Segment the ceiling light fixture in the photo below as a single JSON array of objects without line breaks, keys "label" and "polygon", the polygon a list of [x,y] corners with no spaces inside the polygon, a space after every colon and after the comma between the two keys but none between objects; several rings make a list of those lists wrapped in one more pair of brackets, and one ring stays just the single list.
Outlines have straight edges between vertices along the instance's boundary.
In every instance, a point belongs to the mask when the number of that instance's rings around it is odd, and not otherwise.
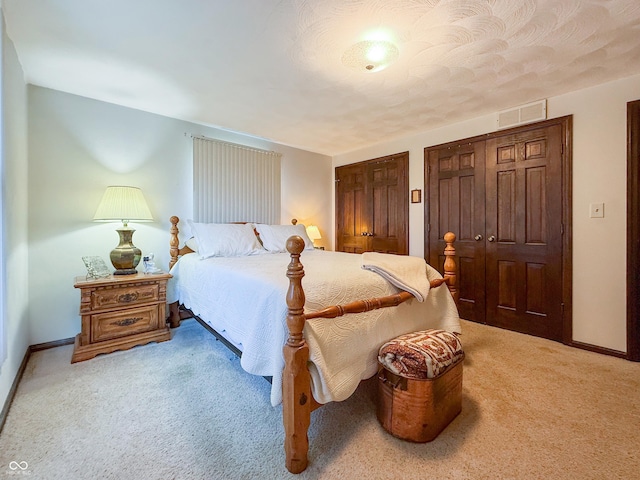
[{"label": "ceiling light fixture", "polygon": [[357,71],[376,72],[384,69],[398,59],[399,55],[399,50],[393,43],[382,40],[365,40],[355,44],[345,51],[342,57],[342,64]]}]

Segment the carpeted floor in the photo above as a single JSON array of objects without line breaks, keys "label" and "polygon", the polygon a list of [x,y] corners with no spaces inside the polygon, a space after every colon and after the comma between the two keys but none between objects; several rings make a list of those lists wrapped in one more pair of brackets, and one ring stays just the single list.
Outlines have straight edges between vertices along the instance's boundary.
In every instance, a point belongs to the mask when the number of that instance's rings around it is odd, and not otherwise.
[{"label": "carpeted floor", "polygon": [[464,321],[462,341],[466,352],[462,412],[431,444],[413,444],[393,438],[380,427],[375,416],[375,381],[364,382],[349,400],[325,406],[313,414],[310,435],[310,466],[298,477],[285,471],[280,408],[270,407],[268,382],[242,372],[238,360],[196,322],[190,319],[174,332],[172,341],[144,346],[71,365],[72,345],[33,353],[0,437],[0,478],[77,479],[353,479],[640,479],[640,364],[567,347],[553,342]]}]

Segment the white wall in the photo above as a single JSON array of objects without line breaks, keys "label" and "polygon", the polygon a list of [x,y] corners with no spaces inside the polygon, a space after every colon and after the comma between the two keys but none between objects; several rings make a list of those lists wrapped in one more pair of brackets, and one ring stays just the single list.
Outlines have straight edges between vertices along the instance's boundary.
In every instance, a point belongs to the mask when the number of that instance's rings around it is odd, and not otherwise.
[{"label": "white wall", "polygon": [[6,35],[4,29],[4,15],[1,20],[2,68],[2,130],[1,134],[3,163],[2,182],[2,193],[3,219],[2,230],[4,247],[3,252],[3,280],[5,286],[2,310],[6,327],[4,331],[7,357],[0,367],[0,410],[4,404],[29,344],[29,329],[27,309],[28,301],[28,286],[27,267],[28,263],[27,228],[28,207],[27,200],[27,92],[24,80],[24,76],[12,42]]},{"label": "white wall", "polygon": [[[626,147],[626,103],[640,98],[640,75],[548,99],[548,119],[573,114],[573,340],[624,352],[626,348]],[[488,115],[409,137],[387,142],[334,157],[333,162],[334,167],[404,151],[410,151],[410,188],[424,188],[424,148],[495,131],[495,115]],[[410,204],[410,254],[424,257],[424,204]],[[605,202],[605,217],[601,219],[588,218],[588,207],[591,202]]]},{"label": "white wall", "polygon": [[92,218],[106,186],[116,184],[133,185],[142,188],[156,223],[129,224],[136,229],[133,242],[145,253],[154,252],[157,264],[165,269],[169,261],[169,216],[177,215],[184,220],[192,217],[192,166],[191,133],[284,153],[282,160],[282,222],[288,222],[293,216],[306,223],[314,222],[325,230],[331,223],[331,211],[327,207],[331,200],[331,158],[254,138],[122,107],[39,87],[29,86],[29,314],[31,329],[29,339],[31,344],[51,341],[74,336],[79,332],[79,292],[73,288],[74,277],[86,273],[81,257],[85,255],[100,255],[109,264],[109,253],[119,242],[115,224],[92,223]]}]

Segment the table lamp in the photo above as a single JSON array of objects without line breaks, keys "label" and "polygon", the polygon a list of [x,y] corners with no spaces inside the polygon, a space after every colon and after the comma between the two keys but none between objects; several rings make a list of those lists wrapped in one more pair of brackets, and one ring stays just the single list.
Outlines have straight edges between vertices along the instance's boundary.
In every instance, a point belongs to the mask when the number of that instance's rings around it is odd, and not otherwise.
[{"label": "table lamp", "polygon": [[306,229],[307,235],[311,241],[315,244],[315,240],[318,240],[322,238],[320,233],[318,227],[314,225],[310,225],[306,227]]},{"label": "table lamp", "polygon": [[142,192],[138,187],[122,186],[108,186],[92,220],[106,222],[119,221],[123,222],[123,227],[116,230],[120,238],[120,244],[110,252],[111,262],[115,268],[114,275],[128,275],[137,273],[136,268],[141,258],[141,250],[134,246],[132,242],[133,229],[128,227],[128,221],[145,222],[153,221],[153,218],[145,200]]}]

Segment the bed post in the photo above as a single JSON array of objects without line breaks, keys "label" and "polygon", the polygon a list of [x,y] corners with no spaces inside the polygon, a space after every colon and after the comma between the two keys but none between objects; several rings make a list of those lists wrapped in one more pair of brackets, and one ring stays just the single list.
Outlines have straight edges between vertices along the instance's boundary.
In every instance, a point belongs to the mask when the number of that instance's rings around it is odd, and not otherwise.
[{"label": "bed post", "polygon": [[287,323],[289,334],[287,341],[283,349],[285,364],[283,375],[283,419],[285,435],[284,445],[286,458],[286,468],[292,473],[300,473],[306,469],[308,461],[307,457],[308,449],[308,431],[312,406],[310,379],[307,363],[309,358],[309,350],[303,335],[303,330],[305,321],[304,310],[305,297],[301,282],[304,275],[304,270],[299,258],[304,248],[304,241],[298,235],[288,238],[286,246],[291,258],[287,271],[289,283],[286,299],[288,308]]},{"label": "bed post", "polygon": [[169,218],[171,223],[170,234],[170,254],[169,271],[174,265],[178,261],[179,250],[179,236],[178,238],[179,231],[177,225],[179,221],[179,217],[173,216]]},{"label": "bed post", "polygon": [[448,279],[447,285],[456,305],[458,304],[459,293],[457,286],[457,265],[455,259],[456,252],[455,250],[454,243],[456,239],[456,235],[451,232],[447,232],[444,236],[444,240],[446,245],[444,252],[445,257],[444,266],[444,277]]},{"label": "bed post", "polygon": [[[179,230],[177,226],[180,217],[175,216],[171,216],[170,219],[171,226],[170,231],[170,254],[169,271],[174,266],[178,259],[179,251],[178,247],[179,245],[179,236],[178,238]],[[180,326],[180,321],[179,306],[178,302],[169,305],[169,318],[168,320],[171,328],[176,328]]]}]

